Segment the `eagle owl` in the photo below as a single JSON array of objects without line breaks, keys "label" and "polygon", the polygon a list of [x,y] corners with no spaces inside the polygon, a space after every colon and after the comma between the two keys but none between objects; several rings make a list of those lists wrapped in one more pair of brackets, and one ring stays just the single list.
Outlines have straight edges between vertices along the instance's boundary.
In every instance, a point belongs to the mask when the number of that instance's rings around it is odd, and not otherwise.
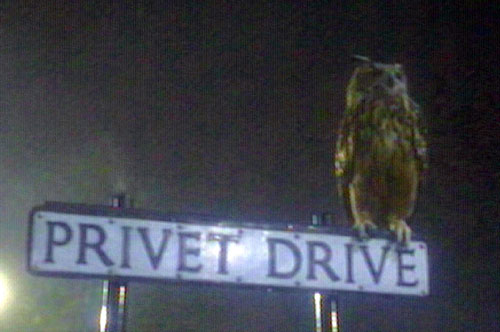
[{"label": "eagle owl", "polygon": [[411,230],[406,221],[412,214],[416,201],[419,184],[427,167],[427,149],[420,124],[418,107],[408,95],[406,77],[400,64],[386,64],[376,63],[365,57],[353,56],[363,62],[354,72],[348,84],[346,96],[346,108],[337,139],[335,155],[335,172],[340,196],[343,200],[350,220],[361,238],[367,238],[367,229],[380,227],[387,228],[395,233],[398,243],[408,243],[411,239]]}]

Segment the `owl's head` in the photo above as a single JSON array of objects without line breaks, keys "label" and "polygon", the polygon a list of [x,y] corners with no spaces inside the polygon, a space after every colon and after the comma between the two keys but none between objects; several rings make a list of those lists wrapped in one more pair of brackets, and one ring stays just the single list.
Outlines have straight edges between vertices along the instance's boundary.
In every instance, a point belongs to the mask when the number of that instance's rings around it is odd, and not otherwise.
[{"label": "owl's head", "polygon": [[376,96],[399,96],[407,94],[407,80],[401,64],[385,64],[374,62],[365,57],[357,56],[353,56],[358,60],[362,61],[362,65],[357,67],[353,75],[350,80],[348,87],[348,99],[353,98],[357,99],[361,96],[369,95]]}]

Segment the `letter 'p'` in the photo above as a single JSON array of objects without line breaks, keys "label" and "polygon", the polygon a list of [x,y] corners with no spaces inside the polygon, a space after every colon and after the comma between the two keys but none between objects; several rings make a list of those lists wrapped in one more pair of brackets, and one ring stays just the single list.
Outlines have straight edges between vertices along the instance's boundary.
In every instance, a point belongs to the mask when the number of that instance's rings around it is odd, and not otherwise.
[{"label": "letter 'p'", "polygon": [[[54,246],[62,246],[67,244],[71,240],[72,236],[72,232],[70,228],[66,223],[62,222],[55,221],[47,222],[48,230],[48,236],[47,245],[46,256],[44,261],[48,263],[54,263],[53,256],[53,250]],[[61,239],[56,239],[56,228],[61,229],[64,234]]]}]

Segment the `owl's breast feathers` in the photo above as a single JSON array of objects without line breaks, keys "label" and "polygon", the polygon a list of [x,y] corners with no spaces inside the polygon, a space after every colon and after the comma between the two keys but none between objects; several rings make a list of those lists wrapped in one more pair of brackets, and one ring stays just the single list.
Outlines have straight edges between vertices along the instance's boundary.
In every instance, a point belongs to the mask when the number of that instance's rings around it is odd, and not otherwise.
[{"label": "owl's breast feathers", "polygon": [[415,121],[415,113],[405,111],[403,105],[392,98],[389,98],[365,103],[364,108],[357,123],[355,138],[356,151],[360,153],[377,153],[381,154],[379,158],[393,153],[398,149],[404,149],[406,155],[410,156],[414,155],[411,147],[413,139],[413,128]]},{"label": "owl's breast feathers", "polygon": [[[347,111],[342,124],[337,143],[335,158],[335,175],[340,178],[339,185],[344,185],[350,182],[354,173],[355,164],[361,163],[372,168],[375,167],[380,169],[399,168],[406,164],[412,164],[411,168],[417,172],[418,178],[422,178],[424,171],[427,167],[427,151],[426,144],[419,127],[418,108],[406,95],[393,97],[388,95],[384,98],[365,98],[358,103],[356,109]],[[340,187],[338,191],[343,191]]]}]

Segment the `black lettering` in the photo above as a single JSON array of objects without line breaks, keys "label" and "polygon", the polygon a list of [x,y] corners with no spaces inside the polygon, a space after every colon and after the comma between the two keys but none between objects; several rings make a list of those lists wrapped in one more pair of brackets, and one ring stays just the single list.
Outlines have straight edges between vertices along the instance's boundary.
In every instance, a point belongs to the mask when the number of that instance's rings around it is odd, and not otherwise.
[{"label": "black lettering", "polygon": [[188,266],[186,257],[189,255],[196,256],[200,256],[200,248],[187,247],[187,240],[192,239],[199,241],[201,236],[201,232],[193,232],[187,233],[179,233],[179,248],[178,267],[178,271],[194,272],[198,272],[202,269],[202,264],[198,264],[197,266]]},{"label": "black lettering", "polygon": [[[315,265],[321,266],[328,276],[332,281],[337,281],[341,279],[337,275],[329,265],[329,262],[331,258],[331,249],[326,243],[317,241],[307,241],[308,249],[308,258],[309,262],[307,279],[311,280],[316,280],[317,278],[315,272]],[[316,248],[323,250],[323,258],[319,260],[316,256]]]},{"label": "black lettering", "polygon": [[121,269],[122,268],[130,268],[130,233],[131,227],[127,226],[122,226],[123,236],[122,257]]},{"label": "black lettering", "polygon": [[[68,244],[72,237],[72,232],[70,228],[66,223],[55,221],[51,221],[47,222],[48,228],[48,235],[47,246],[46,257],[44,261],[48,263],[54,263],[53,256],[53,246],[62,246]],[[60,228],[65,232],[63,239],[58,239],[60,240],[55,239],[55,232],[56,226]]]},{"label": "black lettering", "polygon": [[137,228],[137,229],[141,237],[142,241],[144,245],[149,259],[154,270],[156,270],[158,267],[168,242],[169,238],[171,234],[171,230],[167,229],[163,229],[163,237],[159,247],[158,253],[155,253],[150,240],[148,232],[149,232],[149,229],[144,227]]},{"label": "black lettering", "polygon": [[[80,231],[79,246],[79,255],[76,264],[87,264],[86,255],[87,248],[94,250],[104,265],[109,266],[114,264],[108,256],[105,253],[102,248],[102,246],[106,240],[106,235],[102,227],[97,225],[89,224],[79,224]],[[92,230],[98,233],[98,241],[95,243],[87,243],[87,234],[88,230]]]},{"label": "black lettering", "polygon": [[380,280],[381,275],[383,271],[384,266],[386,259],[387,254],[390,249],[390,247],[389,246],[385,246],[381,249],[383,249],[382,257],[378,265],[378,268],[375,268],[372,260],[368,251],[368,247],[365,245],[361,245],[360,247],[365,261],[367,264],[371,275],[376,284],[378,284]]},{"label": "black lettering", "polygon": [[351,244],[346,244],[345,247],[346,247],[347,269],[347,276],[346,283],[354,283],[352,267],[353,263],[352,257],[352,253],[353,245]]},{"label": "black lettering", "polygon": [[399,248],[398,250],[397,248],[398,260],[398,280],[397,284],[398,286],[409,287],[414,287],[418,284],[418,280],[412,281],[413,282],[405,281],[404,279],[403,270],[415,271],[415,265],[409,265],[403,264],[403,255],[408,255],[414,256],[415,250],[411,250],[407,248]]},{"label": "black lettering", "polygon": [[227,259],[228,243],[231,242],[238,243],[238,237],[230,235],[222,234],[210,233],[208,236],[208,240],[215,241],[219,241],[220,250],[218,266],[218,274],[228,274],[227,265]]},{"label": "black lettering", "polygon": [[[283,239],[272,238],[268,238],[269,258],[269,268],[267,276],[274,278],[286,279],[294,277],[299,270],[301,266],[301,254],[298,247],[290,241]],[[277,271],[277,258],[276,247],[278,244],[283,246],[289,249],[293,255],[294,259],[294,264],[291,270],[286,272],[282,271]]]}]

